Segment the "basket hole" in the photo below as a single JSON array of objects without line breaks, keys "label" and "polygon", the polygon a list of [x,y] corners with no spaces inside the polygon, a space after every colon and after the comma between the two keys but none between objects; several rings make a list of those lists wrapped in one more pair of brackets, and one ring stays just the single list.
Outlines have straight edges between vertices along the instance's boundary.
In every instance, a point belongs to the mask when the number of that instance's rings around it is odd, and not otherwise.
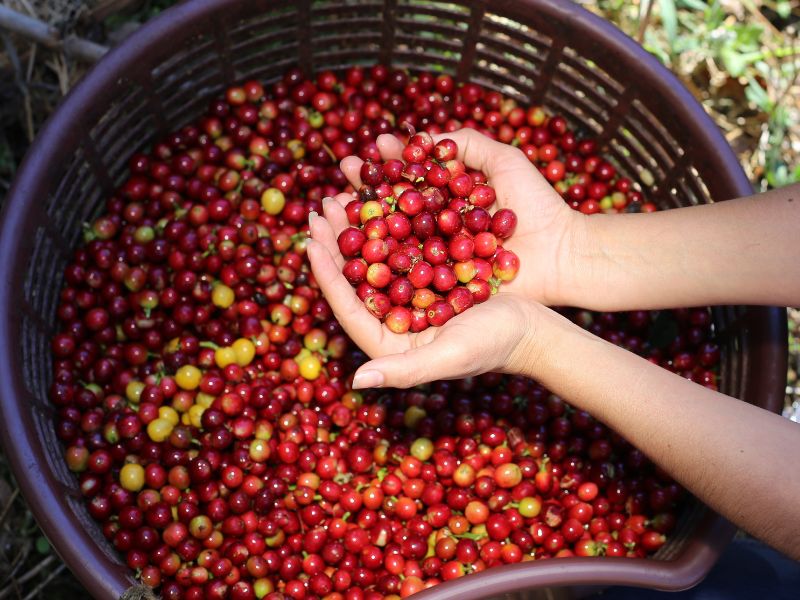
[{"label": "basket hole", "polygon": [[45,210],[49,220],[56,230],[63,232],[67,230],[67,226],[73,211],[68,210],[69,204],[65,199],[72,197],[75,187],[80,179],[86,176],[88,169],[83,149],[77,148],[74,153],[72,162],[65,170],[55,191],[49,195],[45,202]]},{"label": "basket hole", "polygon": [[619,129],[618,136],[609,141],[609,146],[622,155],[630,157],[629,161],[633,168],[633,172],[629,175],[635,179],[645,188],[649,188],[653,183],[658,184],[662,183],[665,177],[665,171],[662,164],[654,157],[649,148],[643,144],[638,134],[625,127]]},{"label": "basket hole", "polygon": [[42,323],[49,323],[56,312],[56,306],[59,296],[60,285],[54,285],[62,280],[60,272],[66,263],[44,227],[39,227],[34,235],[34,242],[28,265],[26,280],[23,291],[26,302],[26,308],[34,313],[41,319]]},{"label": "basket hole", "polygon": [[206,35],[198,35],[185,40],[182,49],[172,52],[170,56],[156,66],[152,71],[153,80],[157,82],[157,88],[159,92],[165,91],[179,75],[195,68],[214,52],[214,39]]},{"label": "basket hole", "polygon": [[711,203],[715,201],[708,187],[705,182],[701,177],[698,171],[693,165],[688,168],[689,173],[687,177],[693,186],[698,196],[700,203]]},{"label": "basket hole", "polygon": [[559,86],[553,86],[548,89],[548,93],[545,99],[545,105],[552,110],[561,114],[568,118],[572,125],[576,125],[580,128],[589,130],[594,135],[599,135],[603,128],[602,123],[595,117],[603,115],[595,115],[593,110],[585,110],[575,98],[566,97],[562,94],[557,94],[552,92]]},{"label": "basket hole", "polygon": [[487,35],[491,37],[498,35],[502,38],[509,39],[513,39],[522,44],[524,49],[534,48],[538,51],[545,50],[552,46],[552,39],[523,24],[503,16],[493,13],[486,13],[484,17],[483,28],[487,31]]},{"label": "basket hole", "polygon": [[397,11],[398,15],[412,15],[416,21],[432,23],[445,21],[452,25],[456,25],[466,30],[468,25],[467,20],[470,14],[471,10],[470,6],[454,2],[443,2],[439,0],[399,0],[397,3]]},{"label": "basket hole", "polygon": [[[298,11],[292,2],[273,2],[269,8],[260,14],[254,14],[229,28],[231,41],[244,40],[248,37],[259,37],[266,33],[273,33],[295,26]],[[231,46],[236,48],[236,42]]]},{"label": "basket hole", "polygon": [[563,109],[580,117],[580,122],[584,123],[588,121],[592,121],[591,127],[597,134],[603,129],[602,124],[607,122],[610,117],[610,113],[606,108],[595,103],[585,91],[576,86],[571,86],[557,79],[553,79],[551,87],[548,90],[547,97],[557,97],[561,103],[562,99],[568,100],[567,108]]},{"label": "basket hole", "polygon": [[624,86],[608,74],[608,72],[595,62],[586,58],[581,55],[573,48],[566,46],[563,52],[563,57],[562,64],[569,64],[574,69],[581,72],[584,77],[595,81],[595,82],[613,90],[613,94],[620,95],[624,90]]},{"label": "basket hole", "polygon": [[64,488],[68,489],[70,494],[78,494],[74,491],[76,480],[75,475],[68,468],[61,452],[62,444],[54,434],[53,419],[53,411],[36,408],[33,412],[33,419],[35,428],[45,450],[44,454],[50,471]]},{"label": "basket hole", "polygon": [[671,158],[672,162],[675,162],[686,153],[681,146],[657,117],[639,100],[635,99],[632,104],[632,115],[637,116],[644,129],[646,129],[653,143],[663,154],[665,158]]},{"label": "basket hole", "polygon": [[553,84],[560,84],[566,91],[573,90],[580,90],[586,97],[590,97],[594,103],[602,103],[607,108],[613,110],[617,103],[616,96],[613,92],[609,93],[606,89],[606,84],[601,80],[589,76],[584,72],[565,62],[560,62],[557,67],[553,79]]},{"label": "basket hole", "polygon": [[521,76],[515,76],[507,69],[483,60],[478,60],[473,68],[471,72],[470,81],[492,90],[500,92],[513,98],[518,101],[525,102],[529,102],[529,92],[533,87],[532,79]]},{"label": "basket hole", "polygon": [[453,3],[433,2],[417,0],[406,0],[398,3],[396,10],[395,48],[393,55],[402,61],[407,60],[414,69],[429,69],[440,72],[447,66],[455,66],[461,59],[463,48],[463,40],[469,26],[468,22],[470,11],[468,7]]}]

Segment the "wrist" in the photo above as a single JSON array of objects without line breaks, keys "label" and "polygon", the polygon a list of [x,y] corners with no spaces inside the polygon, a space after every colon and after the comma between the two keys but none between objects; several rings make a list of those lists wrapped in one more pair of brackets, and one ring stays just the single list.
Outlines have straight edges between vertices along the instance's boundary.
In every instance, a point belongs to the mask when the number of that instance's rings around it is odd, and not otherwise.
[{"label": "wrist", "polygon": [[551,359],[551,355],[559,353],[555,350],[561,343],[559,330],[564,330],[558,320],[563,318],[552,310],[537,302],[525,300],[520,304],[522,319],[520,323],[520,337],[510,353],[505,370],[509,373],[521,375],[537,380],[542,371],[542,365]]},{"label": "wrist", "polygon": [[528,325],[525,329],[520,341],[511,355],[509,362],[509,372],[522,375],[538,381],[548,387],[554,386],[574,368],[574,354],[599,344],[605,343],[555,311],[537,302],[528,302],[526,306]]},{"label": "wrist", "polygon": [[597,301],[597,290],[605,290],[603,273],[607,271],[604,253],[601,248],[599,227],[602,217],[591,217],[567,208],[569,214],[565,216],[554,267],[555,276],[552,285],[548,286],[546,302],[547,306],[578,306],[588,308],[594,307]]}]

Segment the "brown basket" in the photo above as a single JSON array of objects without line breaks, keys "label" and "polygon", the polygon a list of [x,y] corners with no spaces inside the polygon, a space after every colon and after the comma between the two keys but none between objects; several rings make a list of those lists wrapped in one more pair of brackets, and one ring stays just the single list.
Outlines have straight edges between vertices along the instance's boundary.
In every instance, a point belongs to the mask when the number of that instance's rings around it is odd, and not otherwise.
[{"label": "brown basket", "polygon": [[[125,178],[127,156],[198,116],[225,85],[251,77],[271,82],[296,63],[309,72],[381,61],[398,67],[439,69],[496,89],[527,104],[540,103],[600,138],[622,173],[641,183],[662,207],[705,203],[749,194],[751,189],[733,153],[705,113],[681,84],[650,55],[612,26],[567,0],[428,1],[199,0],[176,6],[143,27],[100,62],[71,93],[40,134],[19,173],[5,208],[0,235],[0,413],[4,446],[24,494],[53,545],[95,598],[117,598],[134,580],[85,509],[74,478],[64,463],[47,394],[51,368],[48,341],[53,331],[63,268],[80,235],[81,224],[99,213],[104,200]],[[678,532],[654,560],[611,558],[538,561],[497,568],[422,592],[419,599],[494,596],[549,586],[623,584],[676,590],[692,586],[704,576],[734,532],[734,527],[696,501],[683,517]],[[722,391],[775,412],[782,404],[786,367],[786,312],[775,308],[727,307],[714,310],[715,326],[724,347],[721,378]]]}]

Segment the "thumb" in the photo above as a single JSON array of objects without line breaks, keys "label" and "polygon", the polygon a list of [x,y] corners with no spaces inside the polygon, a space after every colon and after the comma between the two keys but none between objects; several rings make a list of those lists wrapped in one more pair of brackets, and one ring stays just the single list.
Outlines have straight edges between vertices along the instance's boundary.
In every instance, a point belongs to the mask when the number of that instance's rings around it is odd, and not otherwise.
[{"label": "thumb", "polygon": [[427,344],[398,353],[385,356],[367,362],[358,369],[354,376],[352,387],[356,389],[375,387],[408,388],[435,380],[457,378],[466,375],[469,368],[469,362],[464,360],[458,347],[438,339]]}]

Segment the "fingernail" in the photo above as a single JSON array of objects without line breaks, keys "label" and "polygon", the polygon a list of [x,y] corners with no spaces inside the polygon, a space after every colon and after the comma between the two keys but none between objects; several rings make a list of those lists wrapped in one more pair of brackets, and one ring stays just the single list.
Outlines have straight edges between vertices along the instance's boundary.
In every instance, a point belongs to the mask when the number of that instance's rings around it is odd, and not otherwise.
[{"label": "fingernail", "polygon": [[325,197],[322,199],[322,203],[323,207],[328,203],[332,201],[334,199],[331,197]]},{"label": "fingernail", "polygon": [[318,214],[314,211],[310,211],[308,217],[308,223],[310,227],[313,221],[313,220],[317,218]]},{"label": "fingernail", "polygon": [[358,371],[354,376],[352,387],[354,389],[359,389],[381,387],[384,382],[384,377],[381,372],[372,370]]}]

